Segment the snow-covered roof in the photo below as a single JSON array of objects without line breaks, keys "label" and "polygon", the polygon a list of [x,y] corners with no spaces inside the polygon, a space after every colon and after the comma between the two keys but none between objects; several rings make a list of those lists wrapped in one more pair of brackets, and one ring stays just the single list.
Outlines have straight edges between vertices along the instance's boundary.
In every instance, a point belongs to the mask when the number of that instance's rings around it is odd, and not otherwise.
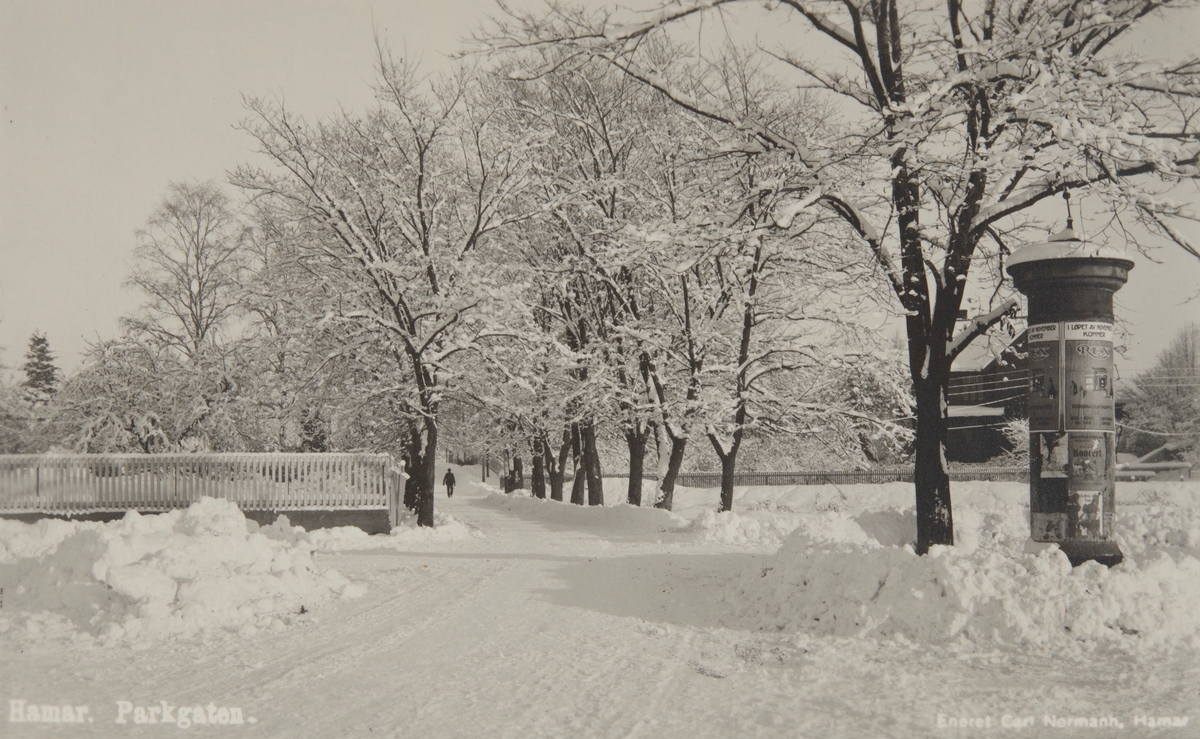
[{"label": "snow-covered roof", "polygon": [[1129,261],[1127,256],[1119,250],[1106,245],[1096,245],[1079,239],[1072,228],[1067,228],[1052,236],[1044,243],[1028,245],[1019,249],[1009,258],[1007,266],[1009,270],[1014,266],[1028,262],[1056,259],[1085,258],[1102,258],[1123,259]]},{"label": "snow-covered roof", "polygon": [[947,409],[947,414],[949,418],[964,417],[1000,417],[1004,415],[1005,411],[1004,407],[997,407],[974,405],[950,405]]},{"label": "snow-covered roof", "polygon": [[966,346],[954,360],[952,364],[952,370],[956,372],[969,372],[982,370],[995,359],[995,355],[984,336]]}]

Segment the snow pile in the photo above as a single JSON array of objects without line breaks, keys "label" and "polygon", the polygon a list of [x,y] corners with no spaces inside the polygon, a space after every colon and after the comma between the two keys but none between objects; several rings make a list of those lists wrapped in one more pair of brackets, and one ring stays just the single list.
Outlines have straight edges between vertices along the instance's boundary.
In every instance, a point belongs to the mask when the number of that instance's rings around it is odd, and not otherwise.
[{"label": "snow pile", "polygon": [[1194,557],[1200,558],[1200,516],[1196,509],[1186,510],[1173,510],[1151,505],[1143,514],[1124,522],[1127,528],[1119,534],[1123,551],[1141,552],[1169,546],[1176,547]]},{"label": "snow pile", "polygon": [[[74,522],[58,519],[42,519],[31,525],[10,519],[0,519],[0,563],[10,562],[18,559],[39,557],[53,550],[64,540],[75,533],[81,524]],[[99,524],[82,524],[86,526]]]},{"label": "snow pile", "polygon": [[1051,648],[1102,643],[1157,646],[1185,643],[1200,648],[1200,561],[1195,556],[1200,519],[1195,508],[1127,506],[1118,509],[1118,529],[1128,532],[1121,545],[1127,559],[1112,570],[1091,562],[1074,569],[1055,545],[1035,545],[1028,540],[1027,510],[998,496],[967,495],[955,502],[956,547],[934,547],[927,557],[917,557],[911,547],[916,524],[911,510],[825,511],[800,516],[800,524],[765,568],[743,573],[727,597],[742,614],[758,622],[761,628],[831,635],[893,637],[929,644],[962,638],[977,643],[1034,645]]},{"label": "snow pile", "polygon": [[4,617],[0,617],[0,631],[11,628],[12,613],[34,614],[26,623],[30,633],[47,620],[36,615],[48,612],[66,618],[78,628],[111,643],[175,635],[187,636],[214,629],[232,629],[248,635],[263,627],[281,628],[306,605],[334,596],[349,598],[365,593],[334,570],[318,572],[310,548],[294,530],[285,534],[281,523],[265,534],[230,501],[205,498],[186,509],[148,516],[129,511],[122,520],[108,523],[42,521],[32,525],[7,521],[0,529],[0,585],[4,593]]},{"label": "snow pile", "polygon": [[735,511],[717,512],[710,508],[704,510],[693,520],[689,529],[697,533],[699,540],[722,544],[773,549],[779,546],[782,542],[799,524],[798,517],[778,514],[772,515],[756,515],[752,513],[740,513]]},{"label": "snow pile", "polygon": [[[829,485],[739,486],[734,489],[733,511],[717,513],[715,509],[719,494],[718,490],[681,487],[675,491],[675,512],[691,521],[687,531],[697,533],[700,541],[771,551],[776,550],[793,531],[811,521],[814,514],[843,511],[860,513],[866,511],[895,509],[910,503],[913,495],[911,484],[892,483],[883,485]],[[909,541],[915,539],[915,523],[911,535],[905,538],[905,533],[879,534],[888,540]],[[878,528],[879,522],[867,523]]]},{"label": "snow pile", "polygon": [[[426,544],[457,542],[484,536],[483,532],[468,525],[447,514],[435,512],[434,527],[417,527],[415,515],[407,517],[387,535],[369,535],[361,529],[352,526],[321,529],[308,532],[288,526],[297,540],[305,542],[310,549],[326,552],[336,552],[386,548],[403,549]],[[281,528],[286,527],[286,520],[276,522]],[[275,537],[280,534],[269,533]]]}]

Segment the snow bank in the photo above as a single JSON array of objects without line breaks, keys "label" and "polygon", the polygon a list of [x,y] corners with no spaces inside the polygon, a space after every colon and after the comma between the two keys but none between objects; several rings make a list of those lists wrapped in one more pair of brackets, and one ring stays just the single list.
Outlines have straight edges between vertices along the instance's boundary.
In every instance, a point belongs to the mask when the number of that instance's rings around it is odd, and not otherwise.
[{"label": "snow bank", "polygon": [[[820,512],[844,512],[857,516],[860,523],[889,545],[915,541],[915,520],[896,513],[912,503],[913,491],[911,483],[889,483],[885,484],[763,486],[735,487],[733,511],[720,513],[714,511],[720,493],[715,489],[679,488],[675,494],[675,512],[691,521],[688,531],[695,533],[701,541],[772,551],[778,548],[790,534]],[[1028,487],[1022,483],[955,483],[955,503],[978,501],[990,506],[999,501],[1014,502],[1028,497]]]},{"label": "snow bank", "polygon": [[8,519],[0,519],[0,564],[23,558],[37,558],[55,549],[63,540],[73,535],[82,527],[99,527],[100,524],[80,523],[58,519],[41,519],[34,524],[30,524]]},{"label": "snow bank", "polygon": [[697,534],[701,541],[740,546],[775,549],[798,526],[799,522],[796,516],[783,514],[761,515],[739,513],[735,511],[725,512],[717,512],[710,508],[704,510],[691,523],[689,530]]},{"label": "snow bank", "polygon": [[955,487],[956,547],[935,547],[927,557],[917,557],[911,548],[916,524],[911,509],[854,510],[852,495],[844,510],[815,511],[797,516],[798,526],[766,567],[743,573],[726,598],[762,628],[841,636],[893,637],[927,644],[962,639],[977,643],[1086,648],[1100,644],[1151,647],[1187,644],[1200,649],[1200,510],[1194,506],[1200,486],[1172,490],[1120,487],[1124,499],[1157,501],[1152,505],[1127,502],[1118,508],[1117,526],[1126,561],[1111,570],[1091,562],[1074,569],[1055,545],[1035,545],[1028,540],[1027,508],[1015,502],[1006,483],[958,483]]},{"label": "snow bank", "polygon": [[275,522],[282,530],[290,529],[291,533],[281,534],[295,536],[296,540],[305,542],[311,549],[327,552],[335,552],[387,548],[406,549],[419,545],[457,542],[484,536],[483,532],[468,525],[447,514],[435,512],[435,527],[417,527],[415,516],[408,516],[387,535],[370,535],[356,527],[336,527],[305,532],[301,529],[288,526],[286,520]]},{"label": "snow bank", "polygon": [[42,520],[34,525],[8,521],[0,525],[0,585],[5,593],[0,631],[10,630],[18,613],[29,615],[24,624],[30,636],[38,636],[40,625],[55,621],[47,613],[66,619],[78,629],[112,643],[228,629],[250,634],[263,627],[282,629],[304,606],[335,596],[347,598],[363,594],[363,587],[349,582],[335,570],[317,571],[305,533],[281,522],[261,530],[230,501],[205,498],[186,509],[146,516],[131,511],[120,521],[105,523]]}]

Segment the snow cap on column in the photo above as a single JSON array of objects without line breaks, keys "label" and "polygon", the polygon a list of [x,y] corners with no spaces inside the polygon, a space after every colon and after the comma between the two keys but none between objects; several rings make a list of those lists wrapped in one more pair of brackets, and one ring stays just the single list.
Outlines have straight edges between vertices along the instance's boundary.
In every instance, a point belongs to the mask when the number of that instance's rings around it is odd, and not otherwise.
[{"label": "snow cap on column", "polygon": [[1096,245],[1080,239],[1072,228],[1069,227],[1051,236],[1045,243],[1027,245],[1014,252],[1008,261],[1007,268],[1029,262],[1055,259],[1094,258],[1121,259],[1128,261],[1126,255],[1117,249],[1106,245]]}]

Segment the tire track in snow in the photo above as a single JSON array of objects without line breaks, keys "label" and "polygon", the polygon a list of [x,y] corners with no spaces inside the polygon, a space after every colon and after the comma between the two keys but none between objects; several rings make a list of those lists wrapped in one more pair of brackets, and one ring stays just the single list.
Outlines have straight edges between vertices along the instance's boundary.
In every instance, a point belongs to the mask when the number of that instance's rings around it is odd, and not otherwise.
[{"label": "tire track in snow", "polygon": [[[662,713],[660,707],[671,689],[675,687],[680,675],[680,663],[677,661],[661,660],[655,682],[655,688],[642,712],[644,717],[639,718],[625,735],[625,739],[634,739],[639,736],[657,731],[658,718]],[[680,651],[689,651],[695,633],[690,631],[684,631],[681,645],[673,653]]]},{"label": "tire track in snow", "polygon": [[[513,580],[521,560],[489,559],[485,554],[439,558],[438,551],[395,554],[406,559],[426,557],[436,570],[440,586],[430,589],[419,599],[396,597],[397,613],[385,621],[357,618],[345,630],[359,645],[355,651],[337,656],[336,662],[345,668],[318,681],[332,690],[345,690],[347,674],[365,659],[379,679],[357,684],[352,711],[310,712],[300,735],[323,736],[346,736],[404,726],[407,733],[423,720],[446,721],[441,709],[442,697],[435,691],[423,690],[422,677],[440,675],[446,684],[454,678],[446,676],[447,665],[462,664],[479,667],[479,656],[492,650],[488,629],[461,623],[464,614],[482,613],[481,598],[489,603],[497,601],[497,590],[521,590]],[[488,529],[504,517],[486,511],[482,517],[471,516],[470,524]],[[324,651],[332,655],[344,641],[344,637],[332,633],[328,638],[331,648]],[[494,691],[484,691],[486,706],[494,697]],[[373,716],[371,721],[357,720],[354,714]],[[353,576],[357,573],[350,568],[342,568]],[[374,555],[390,561],[390,555]],[[387,604],[383,602],[373,610],[378,611]],[[363,563],[376,561],[364,556]],[[398,628],[389,632],[394,621]],[[346,607],[353,608],[353,600]]]}]

